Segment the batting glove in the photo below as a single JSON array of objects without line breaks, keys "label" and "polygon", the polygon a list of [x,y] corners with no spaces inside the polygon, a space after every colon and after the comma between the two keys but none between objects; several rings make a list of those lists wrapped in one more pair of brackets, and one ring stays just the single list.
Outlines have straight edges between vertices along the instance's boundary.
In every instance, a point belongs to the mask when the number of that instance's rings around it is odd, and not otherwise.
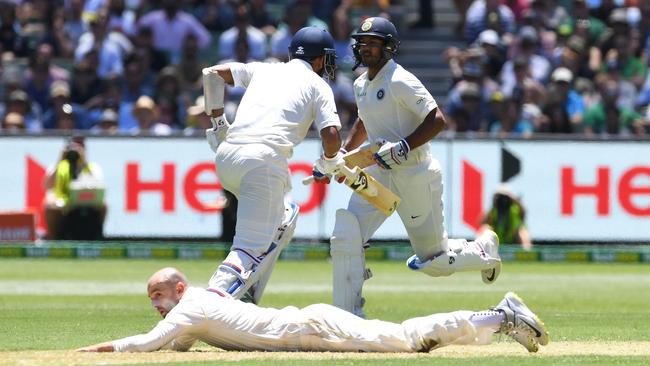
[{"label": "batting glove", "polygon": [[227,132],[230,126],[230,125],[226,119],[225,114],[220,115],[222,116],[216,117],[211,117],[210,119],[214,128],[206,129],[206,137],[211,149],[216,153],[219,144],[225,140]]},{"label": "batting glove", "polygon": [[391,169],[397,165],[399,165],[408,160],[408,154],[410,151],[410,147],[404,138],[397,142],[388,142],[384,143],[374,155],[375,159],[380,167],[387,169]]},{"label": "batting glove", "polygon": [[323,155],[314,163],[312,170],[312,174],[314,178],[317,183],[329,184],[330,182],[331,176],[336,174],[345,163],[345,160],[342,158],[343,154],[340,150],[333,158],[329,158]]}]

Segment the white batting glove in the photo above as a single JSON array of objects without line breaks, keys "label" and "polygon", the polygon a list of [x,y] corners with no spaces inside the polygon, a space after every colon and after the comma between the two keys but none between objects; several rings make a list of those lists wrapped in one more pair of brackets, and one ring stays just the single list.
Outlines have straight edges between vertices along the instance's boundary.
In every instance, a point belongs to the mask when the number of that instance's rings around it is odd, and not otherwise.
[{"label": "white batting glove", "polygon": [[408,154],[410,151],[410,147],[404,138],[397,142],[388,142],[384,143],[374,155],[375,159],[380,167],[387,169],[391,169],[397,165],[399,165],[408,160]]},{"label": "white batting glove", "polygon": [[230,125],[226,119],[225,114],[220,115],[222,116],[216,117],[211,117],[210,119],[214,128],[206,129],[206,137],[208,142],[211,149],[216,153],[219,144],[225,140],[227,132],[230,126]]},{"label": "white batting glove", "polygon": [[312,174],[316,182],[328,184],[332,175],[334,175],[339,172],[341,166],[345,165],[345,161],[343,158],[343,154],[340,150],[334,157],[330,158],[326,157],[323,154],[314,164],[312,170]]}]

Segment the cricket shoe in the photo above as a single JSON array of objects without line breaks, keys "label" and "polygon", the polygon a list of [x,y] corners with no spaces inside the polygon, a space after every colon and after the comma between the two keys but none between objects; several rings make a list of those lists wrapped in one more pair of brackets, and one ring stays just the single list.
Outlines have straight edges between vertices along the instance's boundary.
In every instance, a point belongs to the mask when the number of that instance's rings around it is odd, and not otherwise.
[{"label": "cricket shoe", "polygon": [[498,332],[509,336],[522,345],[530,352],[537,352],[540,345],[546,346],[549,342],[549,335],[543,322],[526,306],[521,298],[513,292],[508,292],[503,300],[493,309],[504,313],[505,317]]},{"label": "cricket shoe", "polygon": [[494,231],[490,230],[485,230],[475,241],[481,245],[485,251],[487,255],[491,257],[499,260],[495,267],[481,271],[482,281],[487,284],[491,284],[495,282],[500,274],[502,265],[500,260],[499,249],[499,240],[498,236]]}]

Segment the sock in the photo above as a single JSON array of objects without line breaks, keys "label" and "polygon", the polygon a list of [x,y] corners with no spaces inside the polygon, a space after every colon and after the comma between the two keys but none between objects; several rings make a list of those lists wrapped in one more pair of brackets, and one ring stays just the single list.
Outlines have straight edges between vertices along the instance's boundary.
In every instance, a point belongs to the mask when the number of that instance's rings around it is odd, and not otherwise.
[{"label": "sock", "polygon": [[486,310],[481,312],[477,312],[471,315],[469,321],[477,328],[491,328],[495,332],[499,330],[502,322],[505,320],[505,313],[495,310]]}]

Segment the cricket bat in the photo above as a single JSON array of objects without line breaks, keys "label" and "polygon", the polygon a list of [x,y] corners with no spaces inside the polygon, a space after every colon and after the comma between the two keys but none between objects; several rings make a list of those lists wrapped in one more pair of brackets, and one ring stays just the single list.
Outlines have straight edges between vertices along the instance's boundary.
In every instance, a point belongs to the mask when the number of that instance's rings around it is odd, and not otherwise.
[{"label": "cricket bat", "polygon": [[362,169],[375,164],[376,162],[373,157],[375,153],[379,150],[379,144],[370,144],[368,145],[364,145],[350,151],[343,156],[347,166],[350,168],[358,167]]},{"label": "cricket bat", "polygon": [[[370,175],[357,166],[351,169],[347,165],[341,167],[339,174],[343,175],[345,179],[343,183],[349,187],[386,216],[390,216],[395,211],[401,200],[397,195],[376,180]],[[304,185],[310,184],[314,180],[313,175],[302,180]]]}]

